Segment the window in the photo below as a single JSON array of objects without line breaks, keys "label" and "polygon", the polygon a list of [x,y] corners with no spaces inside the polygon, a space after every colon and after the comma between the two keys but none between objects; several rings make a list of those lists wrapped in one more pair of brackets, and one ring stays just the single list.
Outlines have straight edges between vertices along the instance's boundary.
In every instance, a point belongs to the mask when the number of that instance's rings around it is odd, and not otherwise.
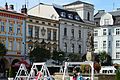
[{"label": "window", "polygon": [[103,29],[103,35],[108,35],[106,33],[106,29]]},{"label": "window", "polygon": [[79,50],[79,54],[81,54],[81,45],[79,45],[78,50],[79,48],[78,52]]},{"label": "window", "polygon": [[64,46],[64,50],[67,54],[67,43],[65,43]]},{"label": "window", "polygon": [[5,30],[5,22],[2,21],[1,24],[1,32],[4,32]]},{"label": "window", "polygon": [[9,23],[9,32],[13,32],[13,23]]},{"label": "window", "polygon": [[68,18],[73,19],[73,15],[72,14],[68,14]]},{"label": "window", "polygon": [[65,12],[61,12],[61,16],[64,17],[66,17],[66,13]]},{"label": "window", "polygon": [[109,29],[108,32],[109,35],[111,35],[111,29]]},{"label": "window", "polygon": [[109,19],[104,19],[104,25],[109,25]]},{"label": "window", "polygon": [[67,36],[67,28],[64,28],[64,36]]},{"label": "window", "polygon": [[17,28],[17,34],[20,34],[20,28]]},{"label": "window", "polygon": [[33,28],[31,27],[29,27],[28,31],[29,37],[32,37],[33,33]]},{"label": "window", "polygon": [[35,26],[35,37],[38,38],[39,38],[39,27],[37,26]]},{"label": "window", "polygon": [[90,21],[90,13],[88,11],[87,16],[87,20]]},{"label": "window", "polygon": [[42,22],[42,24],[45,24],[45,22]]},{"label": "window", "polygon": [[120,40],[116,40],[116,48],[120,48]]},{"label": "window", "polygon": [[71,29],[72,37],[74,37],[74,29]]},{"label": "window", "polygon": [[116,29],[116,35],[119,35],[120,33],[120,29]]},{"label": "window", "polygon": [[103,48],[106,48],[106,41],[103,41]]},{"label": "window", "polygon": [[80,20],[80,18],[77,14],[75,17],[76,20]]},{"label": "window", "polygon": [[8,48],[8,50],[12,50],[13,48],[13,44],[12,46],[13,42],[11,41],[9,41]]},{"label": "window", "polygon": [[79,38],[81,38],[81,30],[79,30]]},{"label": "window", "polygon": [[94,32],[94,36],[98,36],[98,30],[95,30]]},{"label": "window", "polygon": [[56,26],[56,24],[53,25]]},{"label": "window", "polygon": [[17,51],[21,51],[21,42],[17,42]]},{"label": "window", "polygon": [[74,52],[74,44],[72,44],[72,50],[71,50],[73,54]]},{"label": "window", "polygon": [[96,41],[94,41],[94,48],[97,49],[98,47],[98,42]]},{"label": "window", "polygon": [[120,52],[116,52],[116,58],[119,59],[120,59]]},{"label": "window", "polygon": [[51,29],[48,29],[47,34],[48,35],[47,39],[50,40],[51,40]]},{"label": "window", "polygon": [[56,41],[56,40],[57,36],[56,38],[57,34],[57,31],[55,29],[53,32],[53,40]]},{"label": "window", "polygon": [[32,22],[34,21],[30,20],[28,21]]},{"label": "window", "polygon": [[36,21],[36,23],[39,23],[39,21]]}]

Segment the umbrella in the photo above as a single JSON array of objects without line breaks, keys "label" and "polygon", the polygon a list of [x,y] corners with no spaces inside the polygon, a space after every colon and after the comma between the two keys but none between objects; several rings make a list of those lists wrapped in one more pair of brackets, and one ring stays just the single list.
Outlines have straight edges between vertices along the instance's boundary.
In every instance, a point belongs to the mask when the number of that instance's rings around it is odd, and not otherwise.
[{"label": "umbrella", "polygon": [[11,66],[14,67],[18,67],[22,64],[23,64],[27,67],[28,67],[32,66],[27,62],[28,61],[22,60],[18,62]]}]

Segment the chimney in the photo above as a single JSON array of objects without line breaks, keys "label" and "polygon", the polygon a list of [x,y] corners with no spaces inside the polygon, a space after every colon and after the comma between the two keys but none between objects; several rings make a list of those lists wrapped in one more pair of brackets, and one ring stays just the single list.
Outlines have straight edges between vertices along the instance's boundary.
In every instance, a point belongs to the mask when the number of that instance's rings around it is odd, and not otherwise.
[{"label": "chimney", "polygon": [[120,8],[117,8],[117,11],[120,11]]},{"label": "chimney", "polygon": [[12,5],[9,5],[9,9],[12,10],[14,10],[14,5],[10,4]]},{"label": "chimney", "polygon": [[6,1],[5,5],[5,9],[8,10],[8,5]]},{"label": "chimney", "polygon": [[23,13],[27,14],[27,10],[26,5],[22,5],[21,13]]}]

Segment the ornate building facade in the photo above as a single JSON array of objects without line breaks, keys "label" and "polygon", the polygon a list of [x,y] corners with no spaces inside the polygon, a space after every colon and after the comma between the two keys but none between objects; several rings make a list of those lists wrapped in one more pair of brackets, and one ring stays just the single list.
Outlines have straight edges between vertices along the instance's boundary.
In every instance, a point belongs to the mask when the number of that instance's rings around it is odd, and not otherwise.
[{"label": "ornate building facade", "polygon": [[[88,35],[86,34],[89,32],[93,32],[93,30],[94,24],[92,23],[88,23],[88,22],[92,22],[93,20],[92,11],[90,14],[88,17],[89,17],[89,21],[87,22],[85,22],[78,13],[74,11],[70,11],[66,9],[63,7],[56,5],[51,5],[40,3],[40,4],[29,9],[28,12],[29,15],[35,15],[33,16],[43,17],[48,19],[55,20],[59,22],[58,31],[59,31],[58,40],[59,43],[58,50],[64,51],[66,53],[80,53],[82,55],[86,53],[87,53],[87,43],[86,45]],[[92,10],[94,10],[93,8]],[[84,10],[83,12],[85,12]]]},{"label": "ornate building facade", "polygon": [[29,15],[27,19],[26,32],[26,50],[29,54],[29,51],[33,48],[34,48],[35,45],[40,45],[41,47],[44,43],[45,46],[44,47],[52,52],[52,51],[57,50],[58,50],[58,21],[44,18],[35,16]]}]

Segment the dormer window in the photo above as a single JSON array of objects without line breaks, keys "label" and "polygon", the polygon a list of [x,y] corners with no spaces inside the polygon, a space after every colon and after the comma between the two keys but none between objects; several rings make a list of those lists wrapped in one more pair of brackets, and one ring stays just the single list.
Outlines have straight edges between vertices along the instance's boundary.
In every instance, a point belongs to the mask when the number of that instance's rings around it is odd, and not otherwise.
[{"label": "dormer window", "polygon": [[104,19],[104,25],[109,25],[109,19]]},{"label": "dormer window", "polygon": [[73,19],[73,15],[72,14],[68,14],[68,18]]},{"label": "dormer window", "polygon": [[76,20],[80,20],[80,18],[77,14],[75,17]]},{"label": "dormer window", "polygon": [[61,12],[61,16],[64,17],[66,17],[66,13],[65,12]]}]

